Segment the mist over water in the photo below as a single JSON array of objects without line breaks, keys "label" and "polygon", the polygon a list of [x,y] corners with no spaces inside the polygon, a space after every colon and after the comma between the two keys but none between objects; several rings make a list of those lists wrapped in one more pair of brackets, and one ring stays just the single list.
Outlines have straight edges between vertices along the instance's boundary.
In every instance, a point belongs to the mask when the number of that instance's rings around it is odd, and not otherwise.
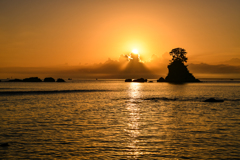
[{"label": "mist over water", "polygon": [[[0,147],[0,154],[2,159],[16,159],[20,158],[27,159],[41,158],[46,159],[163,159],[236,159],[240,158],[240,120],[239,116],[240,112],[240,82],[211,82],[195,83],[180,85],[176,85],[165,83],[126,83],[122,80],[86,80],[84,81],[76,81],[64,83],[0,83],[0,144],[9,143],[8,147]],[[224,99],[223,103],[207,103],[202,101],[211,97],[218,99]]]}]

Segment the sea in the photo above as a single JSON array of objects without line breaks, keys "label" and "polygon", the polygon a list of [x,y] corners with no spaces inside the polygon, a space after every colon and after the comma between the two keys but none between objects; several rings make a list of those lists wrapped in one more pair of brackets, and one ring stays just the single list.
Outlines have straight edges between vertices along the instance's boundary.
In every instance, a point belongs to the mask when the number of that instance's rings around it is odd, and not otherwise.
[{"label": "sea", "polygon": [[[121,79],[108,79],[90,80],[72,79],[64,83],[52,82],[0,82],[0,159],[98,159],[176,159],[240,159],[240,80],[211,80],[205,79],[200,83],[175,84],[165,83],[158,83],[154,80],[150,83],[125,82]],[[218,100],[224,100],[224,102],[203,102],[209,98],[214,98]]]}]

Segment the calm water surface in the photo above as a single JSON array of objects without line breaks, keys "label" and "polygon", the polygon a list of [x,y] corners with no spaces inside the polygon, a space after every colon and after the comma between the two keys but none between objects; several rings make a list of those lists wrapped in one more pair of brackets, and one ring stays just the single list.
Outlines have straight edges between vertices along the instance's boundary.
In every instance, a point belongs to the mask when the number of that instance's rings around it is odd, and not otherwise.
[{"label": "calm water surface", "polygon": [[[12,83],[0,82],[0,144],[9,143],[9,147],[0,147],[0,157],[3,159],[62,159],[240,159],[240,83],[233,83],[227,82],[221,83],[211,82],[176,85],[165,83],[126,83],[122,80],[90,81],[75,81],[64,83]],[[202,101],[211,97],[218,99],[224,99],[224,103],[207,103]]]}]

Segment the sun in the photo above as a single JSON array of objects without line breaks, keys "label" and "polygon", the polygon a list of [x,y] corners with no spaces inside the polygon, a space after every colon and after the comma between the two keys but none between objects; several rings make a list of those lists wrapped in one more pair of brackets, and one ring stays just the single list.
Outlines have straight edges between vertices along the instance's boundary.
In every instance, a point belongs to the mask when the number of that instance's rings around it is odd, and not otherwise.
[{"label": "sun", "polygon": [[136,49],[134,49],[133,48],[132,53],[137,54],[138,54],[138,50]]}]

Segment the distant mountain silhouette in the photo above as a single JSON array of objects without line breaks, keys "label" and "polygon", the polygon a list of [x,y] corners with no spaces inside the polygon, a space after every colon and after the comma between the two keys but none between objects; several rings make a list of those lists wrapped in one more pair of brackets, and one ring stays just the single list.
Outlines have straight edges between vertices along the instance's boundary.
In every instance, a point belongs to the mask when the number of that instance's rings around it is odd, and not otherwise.
[{"label": "distant mountain silhouette", "polygon": [[233,58],[231,59],[226,61],[220,62],[223,64],[236,65],[240,65],[240,59],[238,58]]},{"label": "distant mountain silhouette", "polygon": [[[44,79],[44,81],[41,80],[40,78],[36,77],[29,77],[31,78],[26,78],[22,80],[20,79],[14,79],[6,81],[6,82],[55,82],[55,79],[51,77],[48,77]],[[61,78],[58,78],[56,82],[65,82],[65,80]]]}]

